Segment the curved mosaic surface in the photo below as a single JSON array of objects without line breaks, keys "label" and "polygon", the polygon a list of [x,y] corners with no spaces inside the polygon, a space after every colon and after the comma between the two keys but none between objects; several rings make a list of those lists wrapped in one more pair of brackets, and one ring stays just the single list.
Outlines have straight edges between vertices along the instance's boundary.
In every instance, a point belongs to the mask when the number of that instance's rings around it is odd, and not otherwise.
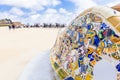
[{"label": "curved mosaic surface", "polygon": [[[94,9],[89,9],[89,10],[84,12],[74,20],[72,22],[69,26],[70,27],[65,28],[65,30],[61,31],[58,36],[55,44],[51,51],[51,62],[52,66],[56,72],[62,80],[93,80],[94,75],[93,73],[94,65],[99,61],[103,59],[107,60],[108,61],[116,68],[117,76],[117,80],[120,80],[120,36],[118,35],[120,27],[120,26],[117,25],[117,29],[113,24],[109,22],[107,17],[107,20],[104,15],[99,12],[99,13],[92,11]],[[110,10],[114,13],[112,14],[116,14],[114,10]],[[119,18],[118,20],[120,21]],[[110,20],[110,17],[109,18]]]}]

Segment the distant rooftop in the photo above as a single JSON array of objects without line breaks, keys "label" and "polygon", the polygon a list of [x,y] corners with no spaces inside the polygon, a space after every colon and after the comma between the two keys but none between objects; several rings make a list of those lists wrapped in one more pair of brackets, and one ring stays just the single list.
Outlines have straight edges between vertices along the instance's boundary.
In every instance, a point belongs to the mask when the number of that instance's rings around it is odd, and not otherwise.
[{"label": "distant rooftop", "polygon": [[1,19],[0,22],[0,26],[8,26],[12,24],[12,20],[8,19]]}]

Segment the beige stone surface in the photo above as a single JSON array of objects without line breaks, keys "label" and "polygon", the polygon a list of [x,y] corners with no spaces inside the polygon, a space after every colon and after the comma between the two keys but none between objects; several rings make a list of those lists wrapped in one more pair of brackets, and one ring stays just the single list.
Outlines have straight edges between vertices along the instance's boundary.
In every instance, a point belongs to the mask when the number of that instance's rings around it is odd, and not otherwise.
[{"label": "beige stone surface", "polygon": [[13,30],[8,30],[8,28],[0,28],[0,80],[17,80],[22,72],[27,63],[33,58],[38,55],[43,51],[51,49],[55,42],[57,34],[59,30],[60,29],[48,28],[25,28]]}]

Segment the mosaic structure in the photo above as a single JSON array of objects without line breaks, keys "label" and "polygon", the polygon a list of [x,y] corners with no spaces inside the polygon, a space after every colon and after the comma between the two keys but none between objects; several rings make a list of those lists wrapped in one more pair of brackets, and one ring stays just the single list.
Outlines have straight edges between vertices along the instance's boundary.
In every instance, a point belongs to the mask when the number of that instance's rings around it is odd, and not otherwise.
[{"label": "mosaic structure", "polygon": [[[117,80],[120,80],[120,34],[119,36],[120,30],[120,19],[116,18],[115,17],[119,15],[120,18],[119,12],[118,12],[106,7],[103,7],[105,10],[103,10],[102,7],[96,7],[94,8],[89,9],[82,13],[75,19],[72,22],[69,26],[64,29],[66,30],[61,31],[58,36],[55,44],[51,51],[51,58],[50,56],[51,63],[53,68],[60,78],[62,80],[94,80],[94,75],[93,70],[96,63],[103,59],[108,61],[116,68],[117,76]],[[112,11],[107,15],[105,11],[104,13],[102,12],[106,10],[107,10],[110,11]],[[113,21],[114,23],[110,22]],[[106,15],[108,16],[106,17],[105,17]],[[115,24],[116,21],[116,26]]]}]

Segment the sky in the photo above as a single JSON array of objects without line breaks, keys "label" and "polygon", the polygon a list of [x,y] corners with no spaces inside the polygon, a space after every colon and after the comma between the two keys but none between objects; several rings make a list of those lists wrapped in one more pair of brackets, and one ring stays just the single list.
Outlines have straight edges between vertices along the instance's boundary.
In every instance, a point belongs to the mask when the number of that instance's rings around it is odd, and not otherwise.
[{"label": "sky", "polygon": [[12,20],[13,21],[19,21],[25,24],[26,24],[30,23],[28,24],[41,23],[62,23],[67,24],[71,21],[79,14],[86,9],[91,7],[99,5],[106,6],[112,6],[120,3],[120,0],[0,0],[0,19],[8,18]]}]

